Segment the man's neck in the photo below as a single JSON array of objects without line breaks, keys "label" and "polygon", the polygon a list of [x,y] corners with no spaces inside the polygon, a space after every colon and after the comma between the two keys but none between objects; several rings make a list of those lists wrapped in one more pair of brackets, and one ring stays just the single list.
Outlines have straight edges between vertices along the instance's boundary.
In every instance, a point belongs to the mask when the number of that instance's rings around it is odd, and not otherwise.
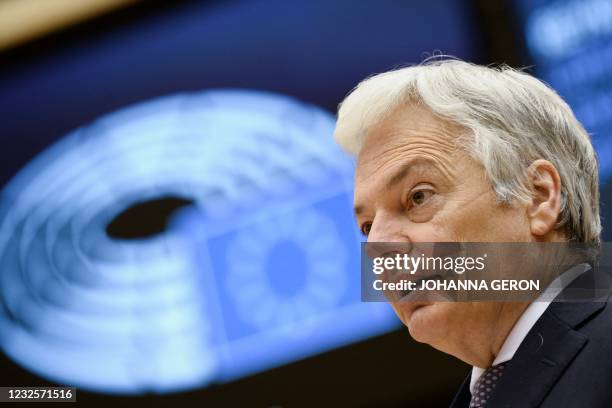
[{"label": "man's neck", "polygon": [[471,351],[463,358],[458,356],[461,360],[471,365],[485,368],[491,366],[498,354],[508,335],[514,326],[528,306],[530,302],[499,302],[499,309],[496,320],[488,327],[484,328],[476,333],[476,335],[465,349]]}]

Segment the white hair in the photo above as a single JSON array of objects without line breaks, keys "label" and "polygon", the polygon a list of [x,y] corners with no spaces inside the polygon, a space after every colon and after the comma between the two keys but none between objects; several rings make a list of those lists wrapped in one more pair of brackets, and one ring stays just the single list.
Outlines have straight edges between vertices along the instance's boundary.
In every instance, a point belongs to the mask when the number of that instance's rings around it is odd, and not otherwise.
[{"label": "white hair", "polygon": [[527,167],[538,158],[548,160],[556,167],[561,179],[561,210],[557,228],[563,228],[570,241],[599,243],[601,228],[599,212],[598,167],[595,153],[588,135],[569,107],[556,92],[539,80],[525,73],[507,66],[492,68],[453,59],[431,61],[379,74],[362,81],[340,104],[335,139],[348,152],[357,156],[368,131],[403,104],[420,103],[439,116],[468,130],[469,138],[467,149],[471,156],[484,167],[485,173],[500,202],[527,199],[532,195],[527,183]]}]

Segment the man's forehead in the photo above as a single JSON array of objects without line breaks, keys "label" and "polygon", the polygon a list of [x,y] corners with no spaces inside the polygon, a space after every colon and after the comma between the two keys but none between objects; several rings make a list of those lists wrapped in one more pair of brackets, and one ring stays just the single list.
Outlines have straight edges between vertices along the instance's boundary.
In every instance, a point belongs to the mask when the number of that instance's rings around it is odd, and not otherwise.
[{"label": "man's forehead", "polygon": [[396,109],[389,115],[366,133],[363,144],[357,159],[357,178],[364,175],[359,173],[367,173],[376,172],[380,166],[387,162],[391,163],[399,160],[403,160],[408,156],[430,155],[437,156],[448,156],[454,153],[457,147],[457,138],[463,131],[458,125],[454,125],[434,114],[428,109],[421,106],[408,105]]}]

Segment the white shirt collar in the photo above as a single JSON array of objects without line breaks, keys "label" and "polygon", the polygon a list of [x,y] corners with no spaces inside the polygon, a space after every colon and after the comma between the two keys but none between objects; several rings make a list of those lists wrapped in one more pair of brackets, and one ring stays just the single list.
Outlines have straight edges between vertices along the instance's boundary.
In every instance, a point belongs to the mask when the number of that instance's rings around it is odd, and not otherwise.
[{"label": "white shirt collar", "polygon": [[[510,331],[492,365],[500,364],[511,360],[519,347],[531,329],[552,302],[541,299],[554,299],[564,288],[564,281],[566,285],[571,282],[580,275],[590,269],[590,265],[586,263],[582,263],[571,268],[558,277],[529,305]],[[474,366],[472,370],[470,384],[470,392],[473,393],[476,382],[484,372],[484,368]]]}]

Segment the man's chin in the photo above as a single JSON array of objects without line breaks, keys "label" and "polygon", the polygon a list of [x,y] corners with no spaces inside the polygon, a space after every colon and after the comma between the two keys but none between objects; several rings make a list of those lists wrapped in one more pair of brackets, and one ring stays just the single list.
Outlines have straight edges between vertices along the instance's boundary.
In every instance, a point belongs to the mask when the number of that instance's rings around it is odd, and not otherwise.
[{"label": "man's chin", "polygon": [[402,319],[408,330],[411,336],[415,341],[425,343],[432,344],[435,337],[435,332],[438,331],[442,322],[438,321],[440,316],[437,316],[440,311],[438,303],[431,303],[429,304],[419,305],[413,309],[408,311],[402,315]]}]

